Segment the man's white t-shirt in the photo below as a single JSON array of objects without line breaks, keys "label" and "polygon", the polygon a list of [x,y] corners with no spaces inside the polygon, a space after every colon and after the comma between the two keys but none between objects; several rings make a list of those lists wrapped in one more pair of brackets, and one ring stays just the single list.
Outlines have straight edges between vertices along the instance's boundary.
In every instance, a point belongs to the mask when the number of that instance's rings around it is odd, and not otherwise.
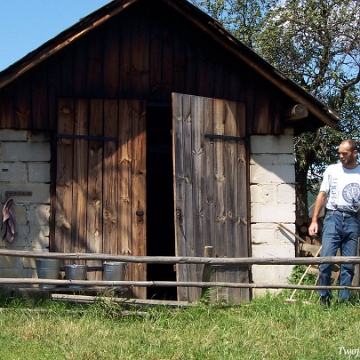
[{"label": "man's white t-shirt", "polygon": [[326,208],[330,210],[352,211],[357,212],[360,206],[360,168],[359,164],[355,169],[348,169],[343,167],[341,163],[337,163],[329,166],[324,172],[323,181],[319,190],[327,193],[327,201]]}]

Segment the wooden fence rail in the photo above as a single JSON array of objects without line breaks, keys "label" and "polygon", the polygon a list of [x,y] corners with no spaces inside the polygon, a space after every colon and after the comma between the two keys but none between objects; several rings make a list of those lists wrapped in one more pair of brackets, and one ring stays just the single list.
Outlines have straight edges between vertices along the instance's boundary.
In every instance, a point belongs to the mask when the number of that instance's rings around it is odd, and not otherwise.
[{"label": "wooden fence rail", "polygon": [[119,261],[135,263],[162,264],[199,264],[222,265],[301,265],[320,264],[324,263],[331,264],[360,264],[360,256],[348,257],[315,257],[279,258],[221,258],[197,257],[141,256],[131,256],[91,253],[67,253],[45,252],[28,251],[6,250],[0,250],[0,256],[10,256],[36,258],[62,259],[73,260],[92,260],[115,261]]},{"label": "wooden fence rail", "polygon": [[[209,271],[209,265],[229,265],[240,266],[263,265],[306,265],[327,263],[334,264],[360,264],[360,256],[352,257],[309,257],[287,258],[223,258],[201,257],[176,257],[144,256],[128,256],[105,254],[77,253],[63,253],[9,250],[0,250],[0,256],[59,259],[83,260],[122,261],[136,263],[161,264],[203,264],[206,271]],[[210,280],[208,275],[200,282],[155,281],[112,281],[66,280],[43,279],[31,278],[0,278],[0,285],[40,285],[44,284],[48,285],[69,286],[92,287],[97,286],[110,288],[134,286],[145,287],[187,287],[208,288],[213,287],[244,288],[259,289],[263,288],[270,289],[290,289],[317,290],[321,289],[340,290],[348,289],[357,291],[360,290],[360,286],[327,286],[291,284],[249,283],[239,283],[219,282],[203,281]]]},{"label": "wooden fence rail", "polygon": [[[43,279],[21,278],[0,278],[0,285],[32,285],[39,284],[66,286],[97,287],[107,287],[108,289],[125,288],[129,286],[150,287],[192,287],[203,288],[216,287],[239,288],[264,289],[286,289],[317,290],[321,289],[340,290],[360,290],[360,287],[356,286],[328,286],[285,284],[278,284],[260,283],[256,284],[252,283],[240,283],[218,282],[183,282],[161,281],[99,281],[77,280],[61,280]],[[83,290],[85,289],[72,289],[75,291]],[[51,291],[57,291],[52,289]]]}]

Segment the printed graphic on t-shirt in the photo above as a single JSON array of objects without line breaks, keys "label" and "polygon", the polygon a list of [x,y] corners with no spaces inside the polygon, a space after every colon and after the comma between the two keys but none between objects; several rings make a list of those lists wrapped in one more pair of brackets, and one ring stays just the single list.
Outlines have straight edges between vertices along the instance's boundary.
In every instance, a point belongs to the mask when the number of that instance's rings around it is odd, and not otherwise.
[{"label": "printed graphic on t-shirt", "polygon": [[360,199],[360,185],[357,183],[351,183],[346,186],[345,186],[343,190],[342,195],[344,199],[347,203],[352,204],[359,203]]}]

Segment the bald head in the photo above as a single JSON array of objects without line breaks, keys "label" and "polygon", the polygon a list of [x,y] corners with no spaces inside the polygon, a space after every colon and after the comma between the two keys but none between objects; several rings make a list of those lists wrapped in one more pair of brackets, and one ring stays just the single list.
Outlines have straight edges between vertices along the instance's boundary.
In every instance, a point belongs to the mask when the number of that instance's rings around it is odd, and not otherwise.
[{"label": "bald head", "polygon": [[354,140],[350,139],[347,139],[342,142],[339,147],[338,154],[339,152],[340,161],[342,164],[344,168],[350,169],[354,169],[357,165],[357,156],[358,152],[357,148],[357,144]]}]

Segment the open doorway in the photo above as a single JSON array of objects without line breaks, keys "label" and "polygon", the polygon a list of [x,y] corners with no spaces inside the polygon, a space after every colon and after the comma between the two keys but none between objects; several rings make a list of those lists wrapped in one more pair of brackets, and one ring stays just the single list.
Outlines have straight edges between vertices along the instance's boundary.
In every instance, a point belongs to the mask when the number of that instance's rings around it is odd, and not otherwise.
[{"label": "open doorway", "polygon": [[[147,225],[147,255],[152,256],[175,256],[174,206],[173,187],[172,140],[172,113],[171,106],[148,106],[146,118],[147,124]],[[176,274],[173,264],[147,264],[147,281],[176,281]],[[147,298],[177,300],[177,294],[176,287],[156,287],[147,289]]]}]

